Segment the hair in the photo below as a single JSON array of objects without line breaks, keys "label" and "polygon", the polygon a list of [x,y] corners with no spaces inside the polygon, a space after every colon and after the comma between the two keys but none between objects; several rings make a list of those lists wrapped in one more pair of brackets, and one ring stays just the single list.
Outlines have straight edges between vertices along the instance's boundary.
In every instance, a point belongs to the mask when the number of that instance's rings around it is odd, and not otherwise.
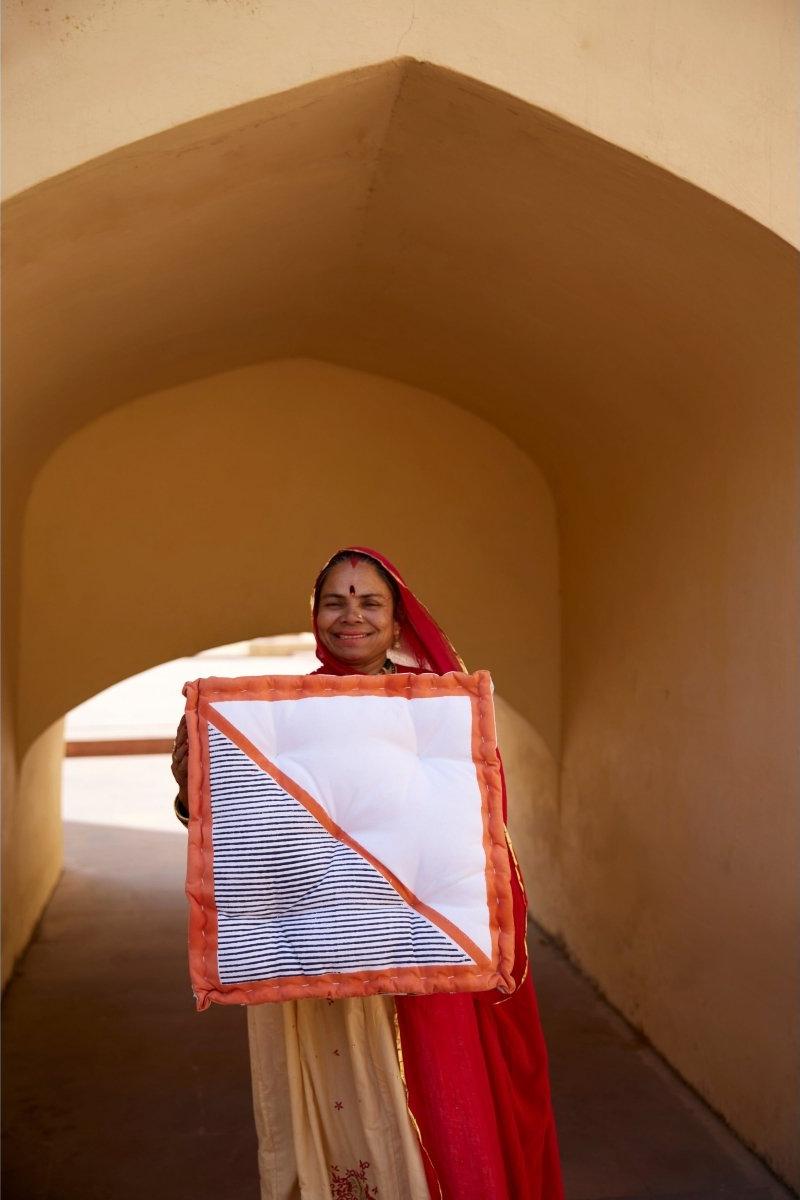
[{"label": "hair", "polygon": [[329,573],[335,566],[355,560],[363,561],[374,567],[380,577],[387,585],[392,596],[394,618],[399,619],[402,612],[402,602],[399,588],[395,580],[379,561],[364,553],[355,551],[344,550],[339,552],[332,557],[319,574],[314,586],[313,599],[313,611],[316,616],[318,609],[322,588]]}]

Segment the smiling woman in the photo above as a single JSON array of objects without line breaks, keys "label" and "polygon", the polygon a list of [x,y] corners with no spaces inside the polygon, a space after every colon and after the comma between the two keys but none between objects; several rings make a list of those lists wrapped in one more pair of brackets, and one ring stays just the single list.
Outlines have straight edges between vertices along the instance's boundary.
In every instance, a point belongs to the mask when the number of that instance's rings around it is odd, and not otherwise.
[{"label": "smiling woman", "polygon": [[[249,1005],[248,1025],[262,1200],[380,1195],[388,1200],[562,1200],[563,1193],[544,1042],[525,944],[527,903],[518,866],[508,843],[514,931],[513,993],[509,996],[493,991],[423,995],[376,995]],[[310,601],[320,674],[339,676],[464,671],[464,665],[442,630],[386,558],[361,546],[338,551],[318,573]],[[187,770],[184,720],[176,742],[173,769],[185,802]],[[503,782],[503,822],[507,819]]]}]

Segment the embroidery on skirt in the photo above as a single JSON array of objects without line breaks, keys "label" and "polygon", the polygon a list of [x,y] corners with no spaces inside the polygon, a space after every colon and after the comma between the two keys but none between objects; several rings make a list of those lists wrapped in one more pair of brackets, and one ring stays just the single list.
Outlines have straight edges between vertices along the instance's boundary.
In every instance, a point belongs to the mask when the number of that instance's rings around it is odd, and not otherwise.
[{"label": "embroidery on skirt", "polygon": [[365,1161],[359,1161],[358,1169],[349,1167],[342,1175],[336,1165],[331,1165],[331,1172],[330,1181],[333,1200],[371,1200],[378,1195],[378,1188],[370,1186],[366,1173],[370,1164]]}]

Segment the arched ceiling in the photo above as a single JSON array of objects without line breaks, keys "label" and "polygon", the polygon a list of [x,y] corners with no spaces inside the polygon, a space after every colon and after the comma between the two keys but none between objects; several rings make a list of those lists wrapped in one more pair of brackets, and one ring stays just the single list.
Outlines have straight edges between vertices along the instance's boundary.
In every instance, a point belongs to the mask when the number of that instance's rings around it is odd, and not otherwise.
[{"label": "arched ceiling", "polygon": [[19,498],[44,459],[72,430],[119,403],[174,383],[272,357],[311,356],[383,373],[446,395],[497,424],[540,461],[557,488],[601,450],[621,454],[718,427],[727,407],[786,390],[792,373],[796,254],[775,235],[690,184],[541,110],[450,71],[403,60],[357,71],[195,121],[111,153],[17,196],[5,206],[7,484]]},{"label": "arched ceiling", "polygon": [[795,163],[798,126],[796,48],[800,11],[793,0],[728,0],[712,2],[649,0],[515,0],[446,4],[436,0],[340,0],[334,5],[308,0],[300,4],[257,3],[252,0],[150,0],[16,0],[5,5],[3,30],[4,156],[3,193],[6,197],[159,131],[308,83],[405,56],[466,75],[555,114],[698,185],[797,245],[800,210]]}]

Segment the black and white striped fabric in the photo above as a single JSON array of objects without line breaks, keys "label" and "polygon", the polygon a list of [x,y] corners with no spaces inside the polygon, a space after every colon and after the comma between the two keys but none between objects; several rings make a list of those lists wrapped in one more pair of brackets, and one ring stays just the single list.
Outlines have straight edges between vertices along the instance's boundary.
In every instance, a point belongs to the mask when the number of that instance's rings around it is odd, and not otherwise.
[{"label": "black and white striped fabric", "polygon": [[299,975],[310,976],[338,972],[447,964],[469,964],[473,961],[450,937],[409,906],[372,864],[328,833],[309,811],[282,788],[215,727],[209,727],[209,740],[215,899],[218,918],[218,967],[221,984],[231,984]]}]

